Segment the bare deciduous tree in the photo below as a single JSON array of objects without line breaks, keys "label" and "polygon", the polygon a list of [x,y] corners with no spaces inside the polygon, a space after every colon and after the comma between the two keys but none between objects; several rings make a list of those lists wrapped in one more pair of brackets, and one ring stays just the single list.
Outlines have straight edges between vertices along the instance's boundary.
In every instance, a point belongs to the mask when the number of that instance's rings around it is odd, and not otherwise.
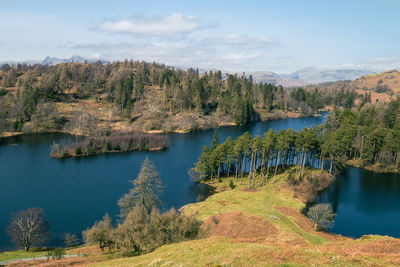
[{"label": "bare deciduous tree", "polygon": [[336,214],[334,213],[331,205],[329,204],[317,204],[311,207],[310,207],[307,213],[308,217],[314,222],[314,228],[315,230],[319,230],[322,228],[327,227],[331,227]]},{"label": "bare deciduous tree", "polygon": [[31,247],[36,245],[40,245],[47,241],[48,237],[48,231],[50,227],[50,223],[44,219],[43,210],[40,208],[31,208],[19,211],[13,214],[10,220],[10,223],[7,229],[7,233],[12,239],[15,244],[19,247],[24,248],[25,251],[29,251]]}]

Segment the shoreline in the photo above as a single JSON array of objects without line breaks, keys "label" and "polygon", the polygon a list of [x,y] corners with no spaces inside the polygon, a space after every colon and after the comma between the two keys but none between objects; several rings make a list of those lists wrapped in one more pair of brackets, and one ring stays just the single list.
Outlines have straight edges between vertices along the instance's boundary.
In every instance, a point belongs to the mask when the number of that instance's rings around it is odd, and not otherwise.
[{"label": "shoreline", "polygon": [[[146,130],[142,128],[137,129],[145,133],[154,134],[164,134],[173,133],[186,134],[191,132],[200,131],[204,131],[218,128],[222,127],[237,126],[239,125],[229,119],[228,121],[222,121],[218,122],[215,126],[209,125],[207,127],[193,128],[180,128],[168,130],[161,129],[155,130]],[[251,121],[250,124],[257,122],[262,122],[297,118],[301,118],[321,116],[320,112],[309,116],[306,116],[296,112],[291,111],[274,112],[265,114],[260,114],[259,119]],[[79,132],[63,129],[41,129],[37,131],[27,132],[4,132],[0,134],[0,138],[4,138],[16,136],[30,135],[35,134],[58,133],[64,133],[72,135],[85,136],[90,136],[86,133]],[[111,130],[115,129],[117,125],[111,125]],[[130,130],[136,128],[134,125]],[[322,113],[325,110],[321,110]],[[96,125],[95,127],[100,126]]]},{"label": "shoreline", "polygon": [[387,174],[400,174],[400,170],[394,165],[383,166],[382,164],[378,163],[377,163],[370,165],[363,165],[363,162],[359,160],[347,160],[344,164],[349,167],[353,167],[365,170],[376,173]]}]

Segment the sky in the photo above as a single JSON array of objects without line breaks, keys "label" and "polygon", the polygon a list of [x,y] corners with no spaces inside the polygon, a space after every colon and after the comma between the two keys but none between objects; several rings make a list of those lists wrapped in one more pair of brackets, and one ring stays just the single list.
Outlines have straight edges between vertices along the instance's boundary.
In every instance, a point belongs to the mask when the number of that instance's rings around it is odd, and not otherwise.
[{"label": "sky", "polygon": [[22,0],[14,1],[0,0],[0,61],[19,61],[43,59],[47,56],[63,58],[79,55],[89,59],[120,60],[128,59],[152,61],[180,67],[194,67],[202,69],[218,69],[234,71],[272,71],[278,73],[289,73],[305,67],[340,68],[351,68],[378,71],[400,68],[400,0],[293,0],[201,1],[180,1],[176,0],[160,1],[147,0],[143,1],[104,0],[34,1]]}]

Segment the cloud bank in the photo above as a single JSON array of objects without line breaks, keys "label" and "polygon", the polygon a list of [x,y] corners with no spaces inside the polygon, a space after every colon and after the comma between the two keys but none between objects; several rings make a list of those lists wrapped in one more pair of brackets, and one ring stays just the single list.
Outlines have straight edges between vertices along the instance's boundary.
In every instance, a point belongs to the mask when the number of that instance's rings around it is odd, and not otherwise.
[{"label": "cloud bank", "polygon": [[139,35],[164,36],[178,35],[185,34],[189,33],[199,28],[202,22],[196,17],[192,16],[187,16],[180,14],[176,13],[166,17],[152,17],[150,18],[142,16],[137,16],[133,18],[127,19],[123,19],[111,21],[107,21],[96,27],[95,29],[108,32],[117,33],[123,33]]}]

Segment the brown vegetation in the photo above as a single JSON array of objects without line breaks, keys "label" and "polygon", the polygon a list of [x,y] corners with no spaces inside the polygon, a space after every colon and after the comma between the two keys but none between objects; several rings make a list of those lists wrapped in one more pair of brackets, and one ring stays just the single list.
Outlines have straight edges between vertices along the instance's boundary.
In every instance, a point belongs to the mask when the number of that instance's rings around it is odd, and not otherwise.
[{"label": "brown vegetation", "polygon": [[268,240],[273,240],[278,232],[278,229],[270,222],[257,216],[247,214],[242,211],[231,212],[213,216],[207,219],[201,227],[212,237],[231,237],[240,242],[258,242]]},{"label": "brown vegetation", "polygon": [[318,192],[322,191],[331,185],[334,180],[334,176],[326,172],[320,171],[318,172],[311,172],[307,173],[302,177],[295,174],[289,173],[288,181],[289,185],[293,188],[294,196],[298,198],[304,202],[313,202]]}]

